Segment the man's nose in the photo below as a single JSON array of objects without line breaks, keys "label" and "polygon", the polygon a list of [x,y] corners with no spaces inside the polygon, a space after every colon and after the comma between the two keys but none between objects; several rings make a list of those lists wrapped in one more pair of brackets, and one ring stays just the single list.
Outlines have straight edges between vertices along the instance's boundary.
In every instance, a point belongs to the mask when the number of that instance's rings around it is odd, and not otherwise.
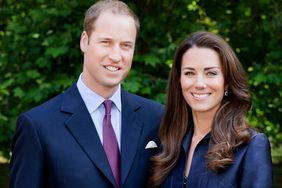
[{"label": "man's nose", "polygon": [[112,61],[117,62],[121,61],[122,58],[120,48],[118,45],[114,45],[116,46],[113,46],[110,52],[109,57]]}]

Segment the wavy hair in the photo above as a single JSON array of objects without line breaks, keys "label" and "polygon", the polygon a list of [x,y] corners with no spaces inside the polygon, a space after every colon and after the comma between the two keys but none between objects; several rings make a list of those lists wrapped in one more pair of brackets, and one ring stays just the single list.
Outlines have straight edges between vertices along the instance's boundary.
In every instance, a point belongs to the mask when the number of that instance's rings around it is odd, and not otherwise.
[{"label": "wavy hair", "polygon": [[248,86],[247,78],[244,70],[242,66],[231,47],[220,37],[212,33],[204,31],[200,31],[192,34],[183,41],[176,52],[169,79],[165,112],[159,132],[162,148],[161,152],[152,158],[151,175],[148,184],[151,187],[158,187],[165,179],[176,164],[180,154],[182,141],[188,129],[189,123],[192,119],[191,107],[186,103],[182,93],[180,82],[182,57],[186,51],[195,46],[199,48],[208,48],[217,52],[219,56],[224,77],[225,82],[228,86],[228,96],[224,97],[219,108],[216,113],[212,123],[211,136],[209,144],[209,148],[206,154],[206,162],[208,169],[217,172],[222,171],[233,163],[233,150],[242,144],[250,142],[250,131],[245,119],[245,115],[251,109],[251,98]]}]

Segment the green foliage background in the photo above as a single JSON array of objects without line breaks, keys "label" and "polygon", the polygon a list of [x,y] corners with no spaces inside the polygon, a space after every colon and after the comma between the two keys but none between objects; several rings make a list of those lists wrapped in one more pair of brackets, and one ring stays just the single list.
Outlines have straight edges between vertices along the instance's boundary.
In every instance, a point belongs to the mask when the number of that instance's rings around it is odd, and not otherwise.
[{"label": "green foliage background", "polygon": [[[126,1],[138,15],[141,22],[141,30],[138,37],[133,67],[130,74],[123,84],[127,90],[164,103],[168,75],[175,51],[181,40],[191,32],[199,30],[207,30],[219,34],[225,38],[233,48],[247,71],[253,98],[253,107],[248,116],[250,124],[266,133],[274,146],[282,142],[282,130],[281,126],[282,118],[282,86],[282,35],[281,31],[282,17],[282,1],[278,0],[154,0]],[[9,156],[10,143],[14,133],[16,119],[19,114],[61,92],[77,79],[82,69],[82,54],[79,47],[80,36],[82,29],[84,13],[89,6],[96,1],[86,0],[23,0],[19,1],[13,0],[0,0],[0,150],[5,156]]]}]

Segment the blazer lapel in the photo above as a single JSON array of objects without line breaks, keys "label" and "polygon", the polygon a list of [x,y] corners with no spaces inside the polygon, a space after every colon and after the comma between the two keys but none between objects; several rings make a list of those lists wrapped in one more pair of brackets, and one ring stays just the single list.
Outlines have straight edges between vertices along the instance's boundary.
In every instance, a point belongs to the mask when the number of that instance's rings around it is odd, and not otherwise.
[{"label": "blazer lapel", "polygon": [[66,128],[75,139],[83,150],[93,163],[109,180],[114,185],[116,185],[111,169],[109,165],[102,145],[90,115],[81,97],[75,83],[63,96],[63,101],[61,110],[68,113],[72,113],[70,117],[65,123]]},{"label": "blazer lapel", "polygon": [[138,116],[138,111],[141,107],[131,95],[122,89],[122,114],[121,145],[121,184],[123,184],[124,183],[132,165],[137,151],[138,145],[138,143],[143,126],[141,119],[141,118],[143,118]]}]

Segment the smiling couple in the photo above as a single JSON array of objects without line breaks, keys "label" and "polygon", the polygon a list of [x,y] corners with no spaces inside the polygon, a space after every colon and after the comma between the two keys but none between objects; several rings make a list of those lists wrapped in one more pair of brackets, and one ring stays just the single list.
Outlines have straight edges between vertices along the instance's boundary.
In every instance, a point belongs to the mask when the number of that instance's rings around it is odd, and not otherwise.
[{"label": "smiling couple", "polygon": [[88,9],[85,15],[84,26],[80,41],[80,48],[84,56],[82,72],[76,82],[63,93],[44,103],[20,115],[12,145],[12,156],[10,166],[10,188],[38,188],[42,187],[55,188],[86,188],[91,187],[108,188],[115,187],[130,188],[159,187],[253,187],[271,187],[272,182],[270,150],[268,140],[264,134],[253,131],[245,121],[245,114],[251,106],[251,99],[247,84],[247,79],[241,65],[233,51],[223,39],[209,32],[198,32],[191,35],[179,46],[170,74],[166,106],[130,93],[123,90],[120,83],[127,75],[131,67],[139,24],[137,16],[122,1],[106,0],[97,2]]}]

